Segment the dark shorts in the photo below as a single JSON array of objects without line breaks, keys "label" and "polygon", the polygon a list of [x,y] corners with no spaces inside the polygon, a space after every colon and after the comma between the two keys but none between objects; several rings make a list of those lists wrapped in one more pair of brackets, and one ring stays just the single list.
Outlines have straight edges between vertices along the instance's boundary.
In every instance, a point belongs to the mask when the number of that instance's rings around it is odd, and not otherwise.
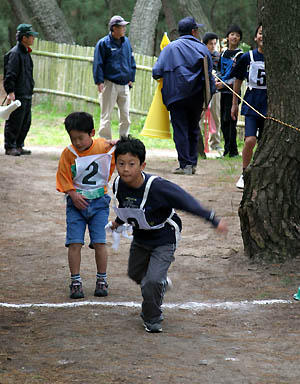
[{"label": "dark shorts", "polygon": [[245,118],[245,137],[254,136],[259,140],[261,138],[264,126],[265,119],[259,116],[252,116],[246,115]]}]

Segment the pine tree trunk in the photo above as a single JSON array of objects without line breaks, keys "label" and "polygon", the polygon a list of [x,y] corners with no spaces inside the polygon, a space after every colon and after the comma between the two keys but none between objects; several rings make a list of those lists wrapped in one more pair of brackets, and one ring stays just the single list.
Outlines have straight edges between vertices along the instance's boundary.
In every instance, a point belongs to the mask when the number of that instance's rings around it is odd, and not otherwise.
[{"label": "pine tree trunk", "polygon": [[178,23],[176,23],[176,22],[173,10],[169,0],[162,0],[162,5],[165,16],[166,23],[168,27],[169,35],[170,40],[172,41],[178,38],[179,37],[178,28]]},{"label": "pine tree trunk", "polygon": [[24,6],[22,2],[22,0],[11,0],[10,2],[13,12],[18,24],[25,23],[30,23],[30,18],[28,14],[27,10]]},{"label": "pine tree trunk", "polygon": [[154,54],[155,32],[160,10],[162,5],[161,0],[137,0],[134,10],[130,26],[129,38],[134,52],[146,55],[153,56]]},{"label": "pine tree trunk", "polygon": [[[258,258],[270,261],[280,261],[300,255],[300,189],[298,184],[300,179],[300,131],[266,119],[263,136],[256,151],[252,165],[247,168],[245,175],[245,188],[239,211],[242,235],[246,254],[252,258]],[[266,67],[268,94],[268,115],[300,128],[300,112],[299,103],[300,81],[299,47],[300,35],[299,21],[300,17],[300,2],[292,0],[281,1],[266,1],[262,13],[263,18],[264,52],[266,63]]]},{"label": "pine tree trunk", "polygon": [[204,26],[200,28],[199,27],[200,36],[202,37],[206,31],[211,31],[211,26],[209,21],[201,5],[199,0],[178,0],[179,4],[179,7],[182,14],[182,18],[188,16],[192,16],[195,18],[196,22],[200,24],[204,24]]},{"label": "pine tree trunk", "polygon": [[70,43],[74,43],[74,39],[71,31],[67,24],[66,20],[63,14],[56,1],[57,0],[26,0],[25,4],[31,12],[34,18],[37,22],[42,30],[45,38],[47,40],[58,42]]}]

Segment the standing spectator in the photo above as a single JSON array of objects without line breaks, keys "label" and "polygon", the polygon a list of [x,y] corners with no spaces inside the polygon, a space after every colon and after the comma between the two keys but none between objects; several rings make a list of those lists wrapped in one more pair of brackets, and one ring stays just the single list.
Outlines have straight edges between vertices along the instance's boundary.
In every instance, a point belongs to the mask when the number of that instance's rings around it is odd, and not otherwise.
[{"label": "standing spectator", "polygon": [[[265,116],[267,113],[267,91],[265,65],[263,51],[263,33],[262,24],[260,23],[256,29],[254,39],[257,44],[257,49],[255,49],[243,54],[233,71],[233,75],[235,78],[233,89],[236,93],[240,92],[242,83],[245,78],[248,80],[246,93],[244,97],[245,101],[251,105],[259,112]],[[241,111],[242,115],[245,115],[245,137],[244,146],[242,154],[243,160],[243,172],[235,186],[240,189],[244,189],[244,172],[250,163],[255,145],[262,135],[265,119],[250,108],[247,104],[243,103]],[[233,100],[231,114],[233,119],[237,121],[238,113],[238,99],[236,95],[233,95]]]},{"label": "standing spectator", "polygon": [[17,32],[16,36],[17,44],[4,56],[4,79],[3,83],[7,96],[8,101],[20,100],[21,106],[13,112],[5,123],[4,135],[5,143],[5,154],[13,156],[30,155],[32,151],[24,149],[24,142],[30,128],[31,122],[31,114],[32,96],[34,87],[33,72],[33,62],[30,53],[32,51],[30,47],[34,42],[34,38],[39,34],[32,29],[32,25],[28,24],[20,24],[17,28]]},{"label": "standing spectator", "polygon": [[170,112],[173,129],[173,137],[178,155],[179,167],[173,172],[177,174],[193,175],[196,171],[198,156],[198,151],[197,147],[200,133],[199,125],[204,99],[204,78],[203,61],[204,57],[208,57],[208,68],[210,81],[211,93],[215,91],[214,81],[212,77],[212,60],[208,49],[199,39],[199,33],[198,28],[202,25],[197,24],[194,18],[187,17],[179,21],[178,30],[180,37],[166,46],[162,51],[158,59],[153,68],[153,77],[156,79],[163,78],[162,98],[165,105]]},{"label": "standing spectator", "polygon": [[117,102],[119,113],[119,130],[120,136],[128,136],[130,125],[129,106],[130,108],[130,95],[129,91],[135,79],[136,65],[129,40],[125,35],[127,22],[120,16],[112,16],[109,25],[110,33],[98,41],[96,45],[94,55],[93,70],[94,82],[98,87],[100,104],[101,110],[99,135],[107,139],[111,139],[112,137],[110,120],[113,109]]},{"label": "standing spectator", "polygon": [[[233,157],[238,156],[238,151],[236,139],[237,134],[236,127],[237,121],[231,118],[232,92],[219,81],[216,84],[217,88],[221,93],[221,128],[225,143],[223,156],[229,155],[229,157]],[[238,46],[242,38],[242,31],[238,25],[232,25],[228,30],[226,36],[228,42],[227,45],[228,48],[222,51],[220,58],[218,69],[219,76],[223,82],[224,82],[232,88],[234,79],[231,76],[231,71],[234,65],[243,54],[242,50],[238,48]]]},{"label": "standing spectator", "polygon": [[[217,91],[212,98],[209,106],[211,115],[215,123],[216,131],[210,135],[209,140],[209,145],[212,150],[221,150],[220,141],[220,102],[221,94]],[[217,42],[218,38],[217,34],[212,32],[208,32],[203,35],[202,42],[206,45],[211,54],[213,65],[213,72],[216,73],[218,66],[220,54],[217,48]],[[202,125],[204,121],[204,114],[201,121]]]}]

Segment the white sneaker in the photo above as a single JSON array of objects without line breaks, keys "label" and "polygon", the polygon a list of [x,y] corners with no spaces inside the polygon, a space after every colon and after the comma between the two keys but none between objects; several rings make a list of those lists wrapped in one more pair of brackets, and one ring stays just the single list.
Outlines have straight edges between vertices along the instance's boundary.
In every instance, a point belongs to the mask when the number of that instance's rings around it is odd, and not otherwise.
[{"label": "white sneaker", "polygon": [[236,182],[236,187],[239,189],[244,189],[244,180],[243,175],[241,175],[237,183]]},{"label": "white sneaker", "polygon": [[168,276],[166,280],[167,281],[166,288],[166,292],[172,289],[173,286],[172,281]]}]

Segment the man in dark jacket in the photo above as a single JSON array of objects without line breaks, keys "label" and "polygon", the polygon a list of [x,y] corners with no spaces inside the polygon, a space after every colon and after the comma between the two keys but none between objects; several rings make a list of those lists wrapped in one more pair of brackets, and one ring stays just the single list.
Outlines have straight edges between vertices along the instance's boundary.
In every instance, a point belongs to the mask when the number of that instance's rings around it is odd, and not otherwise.
[{"label": "man in dark jacket", "polygon": [[167,108],[170,112],[173,129],[173,137],[178,155],[179,167],[173,173],[180,174],[191,175],[195,173],[196,169],[198,156],[197,145],[199,137],[199,122],[201,115],[204,99],[204,88],[205,90],[203,63],[204,57],[207,57],[211,93],[215,92],[214,82],[212,75],[212,60],[209,52],[207,48],[198,38],[199,34],[198,29],[201,25],[196,23],[193,17],[187,17],[179,21],[178,28],[180,37],[166,46],[162,51],[156,63],[153,68],[153,77],[156,79],[163,78],[163,84],[162,93],[163,101]]},{"label": "man in dark jacket", "polygon": [[17,28],[17,35],[16,33],[17,44],[5,55],[4,62],[4,79],[3,83],[9,102],[16,100],[21,100],[21,106],[12,113],[5,124],[4,136],[5,140],[5,153],[12,156],[29,155],[31,151],[24,149],[24,141],[30,128],[31,122],[31,112],[32,96],[34,87],[33,72],[33,63],[30,54],[34,39],[39,34],[32,29],[31,24],[20,24]]},{"label": "man in dark jacket", "polygon": [[127,22],[120,16],[113,16],[109,23],[110,33],[106,36],[98,41],[96,45],[94,55],[93,70],[94,82],[98,87],[100,104],[101,110],[99,135],[107,139],[112,139],[110,121],[112,112],[115,104],[117,103],[119,110],[119,130],[120,136],[127,136],[129,132],[130,122],[129,112],[130,100],[130,96],[129,91],[135,79],[136,65],[129,40],[125,35]]}]

